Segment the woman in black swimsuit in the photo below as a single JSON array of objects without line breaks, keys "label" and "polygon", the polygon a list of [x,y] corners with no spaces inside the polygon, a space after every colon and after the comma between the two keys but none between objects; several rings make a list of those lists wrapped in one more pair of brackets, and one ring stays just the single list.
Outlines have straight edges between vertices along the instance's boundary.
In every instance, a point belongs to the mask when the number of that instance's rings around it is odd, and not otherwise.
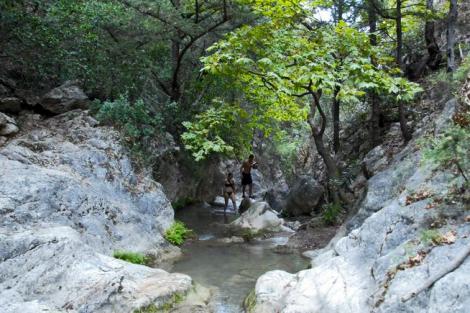
[{"label": "woman in black swimsuit", "polygon": [[227,177],[225,178],[224,185],[224,195],[225,203],[224,212],[225,212],[228,206],[228,202],[229,198],[231,199],[233,204],[234,212],[237,212],[236,200],[235,195],[236,190],[235,188],[235,184],[232,173],[228,173]]}]

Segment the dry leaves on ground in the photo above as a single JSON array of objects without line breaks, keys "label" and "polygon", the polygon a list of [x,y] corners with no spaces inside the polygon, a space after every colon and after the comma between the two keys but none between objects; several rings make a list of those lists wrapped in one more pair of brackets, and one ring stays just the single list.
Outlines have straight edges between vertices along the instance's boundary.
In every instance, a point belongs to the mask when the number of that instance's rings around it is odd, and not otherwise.
[{"label": "dry leaves on ground", "polygon": [[417,202],[423,200],[432,196],[432,194],[431,192],[427,190],[423,190],[423,191],[416,192],[407,196],[405,202],[406,205],[409,205],[415,202]]}]

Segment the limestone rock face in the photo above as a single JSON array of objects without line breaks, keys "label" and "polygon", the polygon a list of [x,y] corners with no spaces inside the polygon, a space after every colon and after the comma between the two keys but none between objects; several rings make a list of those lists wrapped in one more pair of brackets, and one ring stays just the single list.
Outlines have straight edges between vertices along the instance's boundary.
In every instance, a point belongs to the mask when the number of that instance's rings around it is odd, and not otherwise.
[{"label": "limestone rock face", "polygon": [[109,257],[117,249],[159,255],[168,245],[161,235],[173,223],[173,210],[160,185],[149,177],[145,172],[139,173],[134,169],[125,149],[119,144],[119,133],[107,127],[99,127],[97,122],[83,111],[76,110],[44,120],[39,115],[26,115],[19,117],[22,133],[0,149],[0,312],[38,312],[44,309],[54,312],[126,312],[165,297],[175,289],[186,290],[191,283],[190,278],[140,266],[127,264]]},{"label": "limestone rock face", "polygon": [[132,312],[134,309],[152,304],[160,305],[164,303],[175,293],[185,293],[191,288],[192,282],[189,276],[181,274],[170,274],[162,270],[129,263],[98,253],[91,247],[83,243],[78,232],[69,227],[62,226],[36,227],[26,231],[14,232],[0,232],[0,272],[2,273],[0,285],[0,310],[5,313],[70,312]]},{"label": "limestone rock face", "polygon": [[285,210],[287,214],[294,216],[305,214],[309,214],[318,207],[322,198],[324,193],[324,189],[316,180],[311,177],[303,176],[292,186],[286,202]]},{"label": "limestone rock face", "polygon": [[11,117],[5,114],[0,112],[0,136],[10,136],[15,134],[18,133],[19,129],[17,125],[15,120]]},{"label": "limestone rock face", "polygon": [[88,98],[81,88],[76,85],[74,81],[69,81],[58,87],[53,89],[44,95],[40,101],[40,105],[45,109],[53,113],[59,114],[67,112],[71,110],[80,108],[82,109],[86,109],[89,101]]},{"label": "limestone rock face", "polygon": [[[443,202],[439,200],[450,196],[454,184],[463,182],[461,178],[447,171],[436,171],[431,166],[420,162],[421,154],[416,141],[412,140],[403,150],[392,158],[387,168],[379,171],[369,179],[367,193],[356,215],[348,225],[348,234],[322,252],[313,254],[312,268],[295,274],[278,271],[267,272],[258,279],[255,292],[256,304],[251,312],[260,313],[276,312],[291,313],[378,313],[415,312],[419,313],[440,312],[465,313],[470,305],[470,257],[466,258],[461,265],[438,280],[434,284],[406,302],[401,301],[454,260],[470,243],[470,223],[465,219],[468,214],[462,202]],[[429,232],[437,232],[438,238],[446,238],[443,243],[433,244],[429,238]],[[435,125],[428,125],[432,129],[437,126],[443,126],[442,120],[450,108],[446,108],[441,116],[435,117]]]}]

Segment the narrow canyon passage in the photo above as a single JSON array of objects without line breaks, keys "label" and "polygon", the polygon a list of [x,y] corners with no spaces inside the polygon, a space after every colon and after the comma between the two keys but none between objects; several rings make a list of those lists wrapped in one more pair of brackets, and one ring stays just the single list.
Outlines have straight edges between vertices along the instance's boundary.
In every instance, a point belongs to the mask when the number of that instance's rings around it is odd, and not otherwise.
[{"label": "narrow canyon passage", "polygon": [[267,271],[278,269],[293,273],[306,268],[309,260],[303,258],[299,253],[289,254],[279,254],[272,251],[273,246],[286,242],[286,237],[279,236],[266,239],[240,243],[225,243],[220,240],[224,237],[224,223],[228,223],[236,218],[233,214],[228,214],[224,217],[222,208],[201,205],[197,205],[182,209],[176,212],[175,218],[182,221],[197,233],[199,239],[189,242],[182,247],[184,257],[174,265],[171,271],[190,275],[194,281],[207,287],[215,287],[215,296],[213,300],[215,313],[235,313],[242,312],[242,301],[255,286],[256,280],[259,276]]}]

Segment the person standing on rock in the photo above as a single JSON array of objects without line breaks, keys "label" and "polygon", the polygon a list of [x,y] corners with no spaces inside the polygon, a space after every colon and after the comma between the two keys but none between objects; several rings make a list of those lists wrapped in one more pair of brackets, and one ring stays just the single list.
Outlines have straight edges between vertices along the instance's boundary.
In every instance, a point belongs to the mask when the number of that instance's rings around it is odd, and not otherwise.
[{"label": "person standing on rock", "polygon": [[249,197],[252,198],[252,189],[253,182],[251,174],[251,170],[252,168],[256,169],[257,167],[257,162],[254,161],[254,156],[252,153],[248,158],[248,159],[243,162],[241,167],[242,187],[243,198],[245,198],[245,191],[247,184],[249,187]]},{"label": "person standing on rock", "polygon": [[228,173],[228,174],[224,182],[224,198],[225,202],[224,213],[225,213],[228,206],[228,203],[229,197],[232,201],[233,207],[235,212],[237,212],[236,200],[235,195],[236,191],[235,188],[235,184],[232,173]]}]

